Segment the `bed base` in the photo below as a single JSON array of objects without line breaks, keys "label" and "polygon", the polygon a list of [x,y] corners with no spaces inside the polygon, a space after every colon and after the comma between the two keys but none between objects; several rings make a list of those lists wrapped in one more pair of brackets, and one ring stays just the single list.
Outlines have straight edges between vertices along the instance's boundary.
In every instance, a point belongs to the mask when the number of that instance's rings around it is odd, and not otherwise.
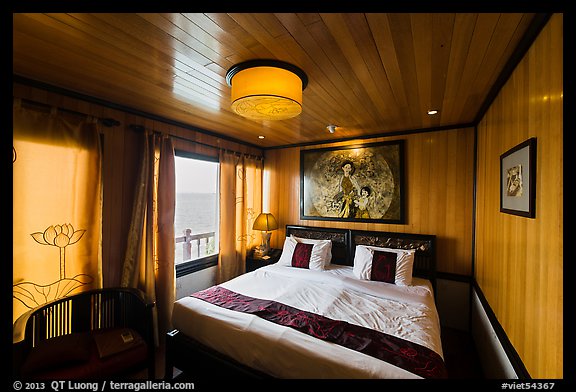
[{"label": "bed base", "polygon": [[165,372],[165,380],[172,380],[174,373],[174,367],[183,372],[185,378],[193,381],[210,380],[216,380],[271,379],[271,376],[242,364],[229,357],[222,354],[202,344],[190,337],[175,329],[167,334],[166,341]]},{"label": "bed base", "polygon": [[[436,237],[432,235],[353,230],[287,225],[286,230],[286,236],[292,235],[299,237],[313,239],[332,239],[332,263],[342,265],[353,265],[355,249],[356,245],[366,245],[405,249],[416,249],[413,275],[430,280],[436,296],[436,256],[435,245]],[[166,335],[165,378],[170,381],[173,377],[173,368],[175,367],[194,380],[247,379],[269,379],[273,377],[242,364],[200,343],[177,330],[173,330]]]}]

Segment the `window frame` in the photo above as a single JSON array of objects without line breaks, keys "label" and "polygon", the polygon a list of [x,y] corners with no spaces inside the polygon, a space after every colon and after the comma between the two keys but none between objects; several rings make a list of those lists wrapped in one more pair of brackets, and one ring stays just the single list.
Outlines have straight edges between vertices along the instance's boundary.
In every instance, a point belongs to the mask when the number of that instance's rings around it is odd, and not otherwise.
[{"label": "window frame", "polygon": [[[214,266],[218,266],[219,252],[215,252],[217,253],[191,260],[185,261],[175,265],[175,269],[176,279],[205,269]],[[174,149],[174,156],[176,157],[207,161],[211,162],[220,163],[219,158],[178,149]],[[217,193],[219,188],[219,180],[217,177]],[[220,212],[218,207],[218,209],[218,215]],[[219,223],[219,216],[217,220]],[[219,230],[218,226],[217,230]]]}]

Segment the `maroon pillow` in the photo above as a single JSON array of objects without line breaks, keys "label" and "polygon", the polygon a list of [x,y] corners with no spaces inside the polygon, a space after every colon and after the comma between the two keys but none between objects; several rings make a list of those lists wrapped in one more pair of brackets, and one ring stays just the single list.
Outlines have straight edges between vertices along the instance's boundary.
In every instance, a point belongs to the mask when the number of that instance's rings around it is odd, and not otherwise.
[{"label": "maroon pillow", "polygon": [[373,255],[371,271],[371,280],[395,284],[395,274],[396,270],[397,254],[393,252],[379,251],[374,251]]},{"label": "maroon pillow", "polygon": [[308,269],[313,246],[313,244],[297,243],[295,248],[293,254],[291,262],[292,267],[304,268]]}]

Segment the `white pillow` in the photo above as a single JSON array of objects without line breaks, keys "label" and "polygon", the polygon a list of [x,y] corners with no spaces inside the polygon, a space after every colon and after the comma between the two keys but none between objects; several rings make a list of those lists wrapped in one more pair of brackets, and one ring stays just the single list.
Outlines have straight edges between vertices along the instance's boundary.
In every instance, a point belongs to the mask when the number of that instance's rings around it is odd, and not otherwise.
[{"label": "white pillow", "polygon": [[[332,245],[332,240],[322,240],[303,238],[292,235],[290,237],[301,243],[317,245],[320,247],[318,248],[324,252],[320,255],[323,267],[322,269],[327,266],[330,265],[332,257],[331,249]],[[314,248],[313,250],[313,256],[314,254]]]},{"label": "white pillow", "polygon": [[357,245],[356,247],[353,266],[353,274],[359,279],[366,280],[370,280],[372,263],[373,254],[373,250],[365,246]]},{"label": "white pillow", "polygon": [[309,269],[314,270],[324,270],[324,261],[326,258],[326,248],[331,245],[331,241],[327,240],[330,244],[323,242],[307,242],[299,238],[298,239],[303,241],[298,241],[297,242],[297,237],[289,236],[291,237],[286,237],[283,248],[282,253],[278,262],[278,265],[288,266],[292,266],[292,259],[295,248],[298,242],[307,243],[313,245],[309,263]]},{"label": "white pillow", "polygon": [[361,245],[356,246],[353,269],[354,274],[358,279],[371,280],[372,260],[374,251],[378,251],[393,252],[397,254],[395,277],[395,284],[398,285],[407,286],[411,285],[415,250],[410,250],[378,247]]},{"label": "white pillow", "polygon": [[294,250],[297,243],[297,241],[291,237],[286,237],[284,243],[282,252],[277,265],[291,266],[291,262]]}]

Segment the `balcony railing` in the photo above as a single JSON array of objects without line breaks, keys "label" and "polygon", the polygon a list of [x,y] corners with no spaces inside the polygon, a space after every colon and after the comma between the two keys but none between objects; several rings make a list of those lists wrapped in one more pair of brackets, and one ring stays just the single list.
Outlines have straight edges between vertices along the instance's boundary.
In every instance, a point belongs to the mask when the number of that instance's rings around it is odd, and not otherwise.
[{"label": "balcony railing", "polygon": [[[184,235],[175,238],[176,246],[180,243],[182,244],[181,260],[177,254],[175,262],[177,264],[181,262],[195,259],[207,256],[208,255],[216,253],[215,246],[215,232],[211,232],[195,234],[191,234],[191,229],[184,229]],[[178,248],[176,252],[178,253]]]}]

